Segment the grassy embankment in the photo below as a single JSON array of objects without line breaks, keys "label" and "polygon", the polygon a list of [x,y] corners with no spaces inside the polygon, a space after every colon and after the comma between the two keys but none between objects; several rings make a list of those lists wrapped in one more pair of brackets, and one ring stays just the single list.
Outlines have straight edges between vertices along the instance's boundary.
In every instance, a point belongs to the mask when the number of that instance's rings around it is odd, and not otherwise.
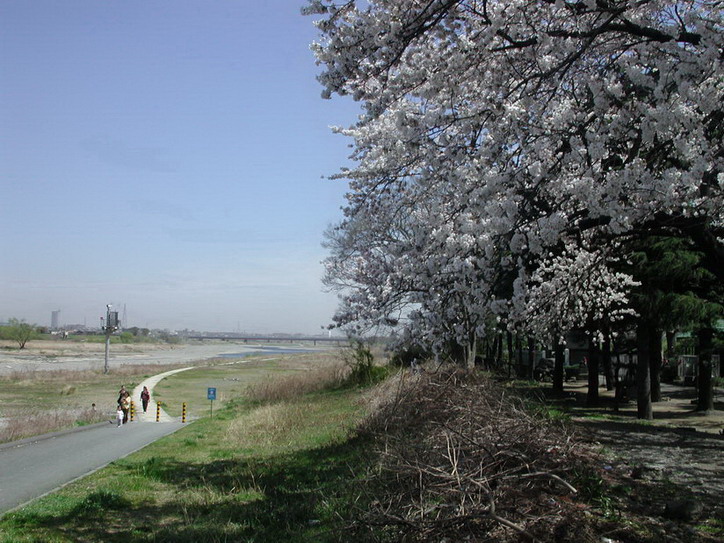
[{"label": "grassy embankment", "polygon": [[[215,383],[224,392],[223,407],[215,410],[213,419],[205,417],[145,449],[2,518],[0,525],[0,542],[123,541],[213,542],[218,541],[313,541],[338,540],[341,513],[351,506],[347,494],[354,487],[353,467],[363,463],[363,449],[348,433],[363,415],[358,388],[340,387],[340,369],[328,363],[313,372],[314,356],[305,355],[277,360],[260,360],[240,365],[199,368],[170,377],[158,393],[158,399],[190,397],[200,384]],[[282,371],[288,375],[272,380],[264,376]],[[236,396],[234,391],[246,390],[245,397]]]}]

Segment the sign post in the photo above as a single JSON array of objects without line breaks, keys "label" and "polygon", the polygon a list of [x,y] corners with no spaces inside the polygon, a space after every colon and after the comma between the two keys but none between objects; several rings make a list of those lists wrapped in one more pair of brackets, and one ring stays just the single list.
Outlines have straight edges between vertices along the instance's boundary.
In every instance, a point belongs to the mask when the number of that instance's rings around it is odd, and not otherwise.
[{"label": "sign post", "polygon": [[216,398],[216,388],[214,387],[208,387],[207,392],[207,399],[209,399],[211,403],[210,411],[211,417],[212,419],[213,417],[213,402]]}]

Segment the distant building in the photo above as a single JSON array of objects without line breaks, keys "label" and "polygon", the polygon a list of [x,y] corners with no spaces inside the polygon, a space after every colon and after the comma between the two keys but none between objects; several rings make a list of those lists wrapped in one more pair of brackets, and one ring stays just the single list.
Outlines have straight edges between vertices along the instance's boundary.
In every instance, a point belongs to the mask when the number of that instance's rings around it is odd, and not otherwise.
[{"label": "distant building", "polygon": [[60,327],[60,310],[56,310],[51,312],[51,329],[54,330],[58,330]]}]

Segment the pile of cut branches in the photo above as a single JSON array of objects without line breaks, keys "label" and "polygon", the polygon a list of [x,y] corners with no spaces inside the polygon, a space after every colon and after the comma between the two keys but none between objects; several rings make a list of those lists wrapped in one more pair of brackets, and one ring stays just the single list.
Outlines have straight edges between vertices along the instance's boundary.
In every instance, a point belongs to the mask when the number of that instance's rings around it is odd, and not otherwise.
[{"label": "pile of cut branches", "polygon": [[588,449],[577,444],[567,426],[530,413],[519,399],[506,393],[504,388],[482,375],[456,369],[416,376],[400,375],[394,387],[388,383],[385,398],[362,428],[377,444],[381,461],[366,487],[370,506],[354,524],[357,535],[400,541],[600,541],[600,535],[595,537],[589,509],[575,485],[596,473],[601,463]]}]

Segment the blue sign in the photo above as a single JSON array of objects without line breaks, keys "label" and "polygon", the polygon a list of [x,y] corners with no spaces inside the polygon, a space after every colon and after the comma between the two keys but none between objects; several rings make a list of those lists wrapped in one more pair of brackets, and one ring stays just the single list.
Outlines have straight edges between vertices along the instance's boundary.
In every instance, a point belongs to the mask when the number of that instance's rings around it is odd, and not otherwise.
[{"label": "blue sign", "polygon": [[207,399],[211,400],[215,400],[216,398],[216,388],[214,387],[209,387],[207,393]]}]

